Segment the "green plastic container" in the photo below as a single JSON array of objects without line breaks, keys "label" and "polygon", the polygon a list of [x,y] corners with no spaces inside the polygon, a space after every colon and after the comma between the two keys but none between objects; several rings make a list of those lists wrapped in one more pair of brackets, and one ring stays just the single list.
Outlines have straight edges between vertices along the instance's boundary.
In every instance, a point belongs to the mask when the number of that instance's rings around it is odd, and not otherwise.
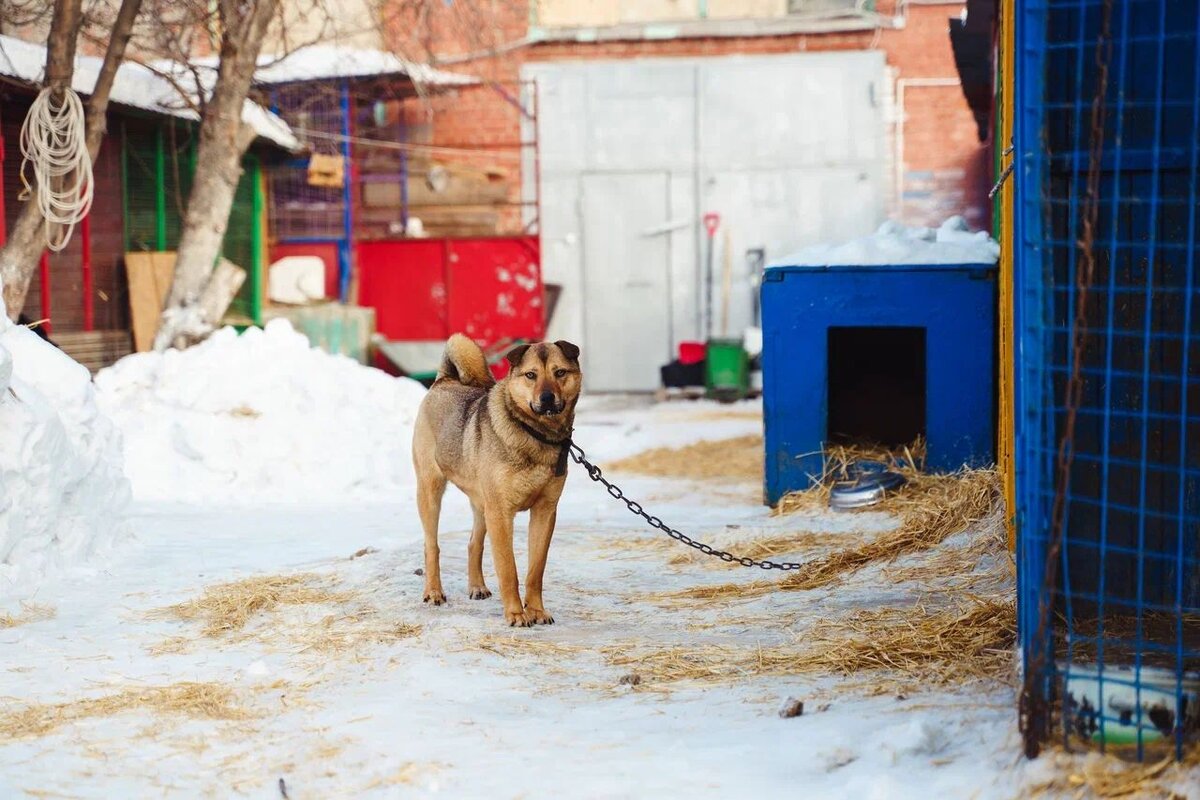
[{"label": "green plastic container", "polygon": [[706,362],[706,383],[708,396],[721,402],[732,402],[745,398],[749,388],[749,358],[740,339],[712,339],[707,343]]}]

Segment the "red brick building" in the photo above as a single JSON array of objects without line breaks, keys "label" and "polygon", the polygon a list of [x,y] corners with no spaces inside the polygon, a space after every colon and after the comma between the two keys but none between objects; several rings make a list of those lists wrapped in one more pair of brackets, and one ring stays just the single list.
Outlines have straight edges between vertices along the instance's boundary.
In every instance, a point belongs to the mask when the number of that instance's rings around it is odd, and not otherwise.
[{"label": "red brick building", "polygon": [[[679,341],[740,332],[755,323],[758,272],[752,257],[783,258],[801,245],[865,235],[886,218],[930,226],[959,214],[974,228],[988,228],[991,150],[963,93],[950,40],[951,19],[963,16],[965,3],[905,0],[519,0],[505,4],[456,2],[419,5],[428,13],[388,19],[389,49],[419,55],[441,68],[466,70],[486,83],[427,105],[427,143],[444,148],[489,148],[479,156],[509,165],[509,223],[537,224],[544,280],[563,288],[549,335],[592,346],[589,385],[598,390],[645,390],[657,385],[657,367],[671,358]],[[700,219],[710,212],[722,217],[718,234],[707,236]],[[530,213],[530,197],[540,200],[540,213]],[[536,158],[520,144],[536,140]]]},{"label": "red brick building", "polygon": [[[751,20],[719,19],[621,24],[607,27],[539,28],[529,0],[512,0],[488,10],[460,13],[451,5],[437,9],[426,19],[391,18],[388,27],[395,32],[393,45],[403,52],[417,37],[435,65],[464,70],[486,80],[514,83],[520,79],[522,67],[531,63],[657,57],[715,57],[733,55],[773,55],[807,52],[882,50],[892,77],[891,144],[895,159],[889,216],[914,224],[935,224],[951,214],[962,214],[973,227],[988,228],[991,213],[986,195],[991,181],[991,147],[979,139],[976,123],[962,91],[949,37],[949,19],[963,14],[966,0],[875,0],[873,16]],[[498,145],[519,139],[519,117],[504,100],[479,89],[480,97],[454,107],[438,107],[433,127],[437,144]]]}]

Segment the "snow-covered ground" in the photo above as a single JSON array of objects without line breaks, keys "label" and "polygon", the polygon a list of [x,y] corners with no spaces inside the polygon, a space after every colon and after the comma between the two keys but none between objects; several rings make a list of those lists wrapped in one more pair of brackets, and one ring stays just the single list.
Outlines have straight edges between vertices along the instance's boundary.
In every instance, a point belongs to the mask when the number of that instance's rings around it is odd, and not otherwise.
[{"label": "snow-covered ground", "polygon": [[[451,489],[442,518],[443,575],[452,602],[441,609],[422,605],[422,547],[412,485],[398,468],[368,492],[329,475],[341,497],[317,490],[307,449],[292,464],[314,497],[286,496],[253,459],[253,442],[272,448],[299,404],[322,394],[320,377],[342,365],[296,353],[314,372],[298,391],[286,375],[266,375],[249,398],[191,376],[166,377],[173,365],[144,359],[117,368],[135,378],[101,380],[101,400],[129,432],[136,502],[129,523],[136,537],[88,579],[47,579],[32,600],[41,607],[21,624],[0,629],[0,797],[281,797],[280,779],[289,798],[376,797],[614,798],[627,797],[1002,798],[1024,797],[1047,763],[1030,768],[1020,760],[1011,689],[872,692],[872,676],[794,675],[624,686],[613,656],[647,647],[719,645],[742,652],[803,640],[812,625],[859,607],[905,602],[906,592],[873,567],[828,590],[768,594],[751,600],[666,603],[662,592],[764,576],[703,562],[672,562],[670,549],[644,545],[659,539],[573,466],[547,571],[546,600],[557,624],[522,631],[505,627],[498,600],[467,600],[465,569],[469,506]],[[738,539],[819,528],[854,542],[892,524],[880,514],[773,518],[759,502],[761,487],[750,481],[688,482],[621,475],[621,484],[663,519],[695,535],[734,546]],[[760,431],[759,405],[663,404],[628,398],[584,398],[575,438],[600,464],[655,447],[742,436]],[[260,610],[240,629],[205,637],[204,622],[164,611],[224,582],[274,575],[298,582],[308,601]],[[186,448],[150,446],[177,426],[196,450],[210,446],[200,434],[238,437],[246,463],[230,463],[239,484],[208,483]],[[379,419],[375,442],[355,437],[353,444],[407,459],[406,425]],[[154,698],[195,690],[210,698],[187,714],[153,710]],[[186,474],[208,487],[173,498],[148,470],[156,463],[174,479]],[[788,696],[804,700],[804,715],[784,720],[776,712]],[[309,416],[304,430],[323,438],[331,417]],[[404,404],[380,387],[371,396],[399,415]],[[369,407],[342,407],[343,418],[371,421]],[[287,503],[226,502],[257,495]],[[271,403],[269,384],[292,386]],[[245,402],[259,415],[228,413]],[[347,370],[342,381],[368,380]],[[324,414],[332,400],[312,401]]]}]

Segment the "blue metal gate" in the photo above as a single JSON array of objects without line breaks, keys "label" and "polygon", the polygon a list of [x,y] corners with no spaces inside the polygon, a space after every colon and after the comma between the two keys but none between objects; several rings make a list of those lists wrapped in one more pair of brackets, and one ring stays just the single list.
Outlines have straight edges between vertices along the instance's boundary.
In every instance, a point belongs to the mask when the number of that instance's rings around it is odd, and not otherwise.
[{"label": "blue metal gate", "polygon": [[1027,754],[1033,756],[1046,738],[1130,748],[1141,759],[1150,749],[1173,748],[1178,757],[1200,728],[1200,285],[1196,272],[1200,138],[1200,17],[1197,0],[1016,0],[1016,146],[1015,275],[1017,336],[1016,433],[1020,622],[1026,678],[1021,700]]}]

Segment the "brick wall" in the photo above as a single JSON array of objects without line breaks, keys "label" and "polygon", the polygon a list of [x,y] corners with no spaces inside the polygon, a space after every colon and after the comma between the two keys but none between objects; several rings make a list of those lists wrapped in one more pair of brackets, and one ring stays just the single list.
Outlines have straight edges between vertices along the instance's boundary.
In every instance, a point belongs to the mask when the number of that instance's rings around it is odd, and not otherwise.
[{"label": "brick wall", "polygon": [[[978,142],[975,123],[958,82],[948,35],[948,19],[960,13],[962,3],[909,6],[903,29],[819,34],[794,34],[777,36],[689,38],[586,43],[576,42],[538,43],[512,49],[496,56],[484,56],[456,62],[454,57],[502,47],[526,35],[528,18],[526,2],[513,2],[497,13],[481,33],[446,9],[434,10],[426,28],[427,49],[441,58],[451,57],[442,68],[459,69],[511,87],[518,80],[521,66],[525,62],[656,57],[694,57],[881,48],[903,92],[903,127],[892,131],[903,144],[903,162],[894,169],[902,190],[889,200],[892,216],[914,224],[935,224],[951,214],[962,214],[973,228],[989,228],[990,214],[986,195],[990,178],[989,146]],[[488,87],[479,87],[436,102],[433,114],[435,144],[498,144],[518,141],[520,130],[517,110]],[[895,0],[881,0],[876,5],[881,14],[895,13]]]}]

